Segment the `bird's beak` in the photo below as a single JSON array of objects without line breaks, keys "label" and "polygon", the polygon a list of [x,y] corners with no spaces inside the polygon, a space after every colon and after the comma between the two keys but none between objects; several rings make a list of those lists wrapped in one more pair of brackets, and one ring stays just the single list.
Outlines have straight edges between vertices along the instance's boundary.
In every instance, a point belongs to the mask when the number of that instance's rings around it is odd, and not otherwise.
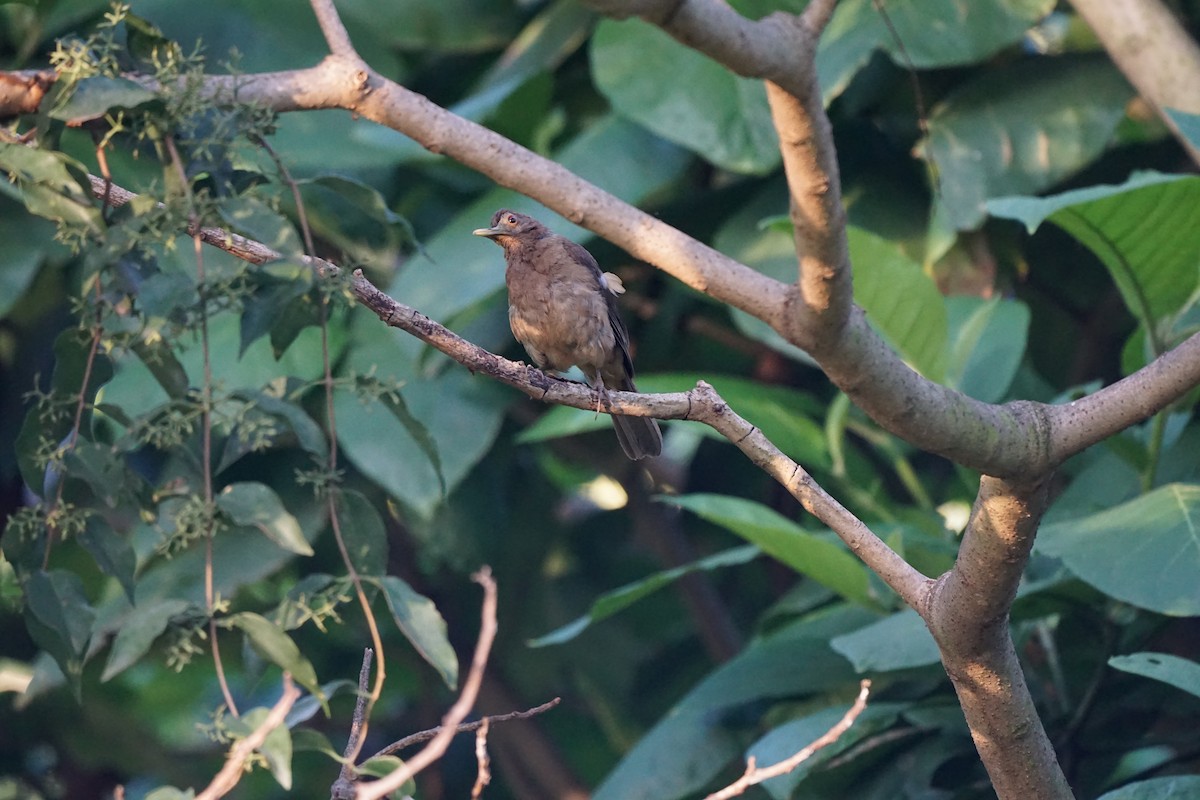
[{"label": "bird's beak", "polygon": [[490,228],[482,228],[473,230],[472,235],[494,238],[506,232],[503,229],[496,227]]}]

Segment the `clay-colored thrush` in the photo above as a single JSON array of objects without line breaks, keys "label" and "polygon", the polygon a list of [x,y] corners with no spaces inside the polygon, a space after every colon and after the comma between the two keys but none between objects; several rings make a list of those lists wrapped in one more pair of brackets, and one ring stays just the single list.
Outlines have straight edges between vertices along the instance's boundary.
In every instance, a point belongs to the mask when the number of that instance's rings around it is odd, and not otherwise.
[{"label": "clay-colored thrush", "polygon": [[[490,238],[502,247],[505,253],[510,328],[539,369],[562,372],[577,364],[592,387],[606,399],[607,389],[636,392],[627,330],[619,315],[615,297],[624,291],[615,275],[602,273],[594,257],[577,243],[553,233],[538,221],[524,214],[502,209],[493,216],[491,228],[474,229],[473,234]],[[620,445],[630,460],[660,455],[662,447],[662,435],[655,420],[647,417],[613,415],[613,422]]]}]

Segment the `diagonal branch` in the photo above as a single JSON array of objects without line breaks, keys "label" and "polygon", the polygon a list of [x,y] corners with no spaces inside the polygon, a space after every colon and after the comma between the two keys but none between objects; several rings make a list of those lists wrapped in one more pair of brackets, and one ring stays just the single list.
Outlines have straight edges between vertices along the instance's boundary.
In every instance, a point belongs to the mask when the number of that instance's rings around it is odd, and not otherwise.
[{"label": "diagonal branch", "polygon": [[[743,452],[755,464],[777,480],[809,513],[833,530],[866,565],[878,574],[909,606],[920,609],[932,582],[912,567],[839,502],[827,493],[801,465],[784,454],[756,427],[736,413],[709,384],[702,381],[689,392],[659,394],[607,391],[604,407],[608,413],[697,421],[715,429]],[[500,357],[466,340],[416,310],[392,299],[355,269],[347,284],[352,295],[385,323],[413,335],[474,372],[481,372],[540,401],[588,410],[596,409],[600,400],[597,391],[585,385],[546,374],[533,367]],[[283,257],[264,244],[219,228],[203,227],[198,234],[202,241],[252,263],[261,264]],[[95,176],[90,176],[94,195],[106,195],[111,206],[121,206],[133,200],[137,195]],[[325,278],[341,275],[341,267],[323,259],[305,256],[304,261]]]}]

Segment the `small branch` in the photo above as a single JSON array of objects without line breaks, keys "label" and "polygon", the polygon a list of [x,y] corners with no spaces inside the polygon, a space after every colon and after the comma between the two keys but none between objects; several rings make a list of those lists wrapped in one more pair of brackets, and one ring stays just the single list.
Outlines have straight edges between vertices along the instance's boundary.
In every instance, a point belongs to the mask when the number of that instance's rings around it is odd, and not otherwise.
[{"label": "small branch", "polygon": [[243,772],[243,764],[251,754],[262,745],[269,734],[283,724],[287,715],[300,695],[300,690],[294,686],[290,674],[283,673],[283,694],[260,725],[246,737],[236,743],[230,752],[223,767],[210,784],[194,800],[216,800],[231,791],[238,782]]},{"label": "small branch", "polygon": [[347,800],[353,797],[357,775],[354,769],[354,763],[361,749],[366,729],[367,706],[372,694],[368,689],[373,650],[365,647],[359,678],[355,707],[352,717],[351,726],[339,775],[331,787],[330,794],[332,800]]},{"label": "small branch", "polygon": [[433,763],[443,755],[457,731],[457,727],[474,706],[497,629],[496,613],[497,599],[496,585],[489,568],[484,566],[472,578],[484,588],[481,629],[470,669],[459,698],[443,717],[441,728],[423,749],[390,774],[373,782],[359,785],[356,794],[357,800],[376,800],[397,789],[419,772]]},{"label": "small branch", "polygon": [[766,780],[789,773],[821,749],[835,743],[852,725],[866,707],[871,681],[863,679],[860,683],[860,692],[855,702],[841,720],[815,741],[788,758],[769,767],[757,768],[753,756],[748,758],[746,771],[738,780],[718,792],[708,795],[706,800],[725,800],[743,794],[745,790]]},{"label": "small branch", "polygon": [[361,61],[343,24],[332,0],[310,0],[312,9],[332,54],[355,61]]},{"label": "small branch", "polygon": [[[504,714],[486,716],[477,721],[459,724],[454,731],[456,735],[460,733],[475,731],[485,724],[493,724],[534,717],[550,710],[560,704],[562,698],[556,697],[550,701],[524,711],[511,712]],[[434,728],[412,734],[387,746],[371,757],[377,758],[398,752],[408,747],[433,738],[442,730],[442,725]]]},{"label": "small branch", "polygon": [[491,782],[490,761],[487,749],[487,736],[489,728],[488,719],[484,718],[476,733],[476,741],[475,745],[477,765],[477,777],[471,793],[472,800],[478,800],[482,795],[483,789]]}]

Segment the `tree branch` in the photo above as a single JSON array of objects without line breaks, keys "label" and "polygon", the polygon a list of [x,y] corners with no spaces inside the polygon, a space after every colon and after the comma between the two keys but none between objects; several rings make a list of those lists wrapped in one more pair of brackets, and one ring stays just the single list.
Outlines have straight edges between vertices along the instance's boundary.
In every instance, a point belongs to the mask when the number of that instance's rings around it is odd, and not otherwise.
[{"label": "tree branch", "polygon": [[1200,164],[1200,150],[1183,135],[1174,121],[1163,112],[1169,108],[1200,115],[1200,82],[1195,77],[1200,74],[1200,47],[1161,0],[1070,0],[1072,4],[1093,30],[1117,66],[1144,99],[1151,104],[1196,164]]},{"label": "tree branch", "polygon": [[1039,719],[1012,642],[1009,626],[1009,612],[1047,501],[1046,481],[1015,484],[984,476],[954,568],[937,580],[925,606],[918,609],[938,644],[944,667],[954,686],[977,749],[999,797],[1065,800],[1073,797],[1049,739]]}]

